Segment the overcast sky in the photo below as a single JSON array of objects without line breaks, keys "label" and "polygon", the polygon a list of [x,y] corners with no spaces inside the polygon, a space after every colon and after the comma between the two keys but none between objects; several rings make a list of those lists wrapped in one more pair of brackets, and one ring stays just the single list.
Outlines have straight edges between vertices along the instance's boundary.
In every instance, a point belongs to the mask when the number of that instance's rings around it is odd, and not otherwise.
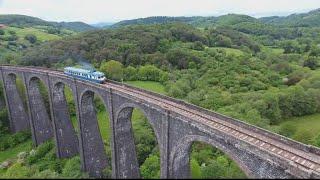
[{"label": "overcast sky", "polygon": [[52,21],[82,21],[87,23],[108,22],[113,22],[121,20],[139,18],[151,16],[214,16],[231,13],[236,13],[245,14],[257,17],[275,15],[285,15],[297,12],[306,12],[310,10],[320,8],[320,0],[0,0],[0,14],[21,14],[33,16]]}]

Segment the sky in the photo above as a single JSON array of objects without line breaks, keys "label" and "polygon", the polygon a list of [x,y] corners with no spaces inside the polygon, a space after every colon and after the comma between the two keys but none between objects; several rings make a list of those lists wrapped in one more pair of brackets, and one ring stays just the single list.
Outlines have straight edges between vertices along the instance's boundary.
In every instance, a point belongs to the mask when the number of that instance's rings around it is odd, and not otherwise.
[{"label": "sky", "polygon": [[230,13],[245,14],[256,17],[261,17],[265,16],[278,15],[282,16],[295,13],[307,12],[314,9],[320,8],[320,0],[0,0],[0,14],[20,14],[32,16],[51,21],[82,21],[91,24],[101,22],[116,22],[122,20],[147,17],[152,16],[216,16]]}]

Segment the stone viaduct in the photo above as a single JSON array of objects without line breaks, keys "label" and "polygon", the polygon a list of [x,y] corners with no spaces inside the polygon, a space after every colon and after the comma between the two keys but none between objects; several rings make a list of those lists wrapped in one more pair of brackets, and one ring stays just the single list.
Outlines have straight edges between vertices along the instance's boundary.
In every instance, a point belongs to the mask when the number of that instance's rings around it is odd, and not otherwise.
[{"label": "stone viaduct", "polygon": [[[112,178],[139,178],[140,176],[133,136],[131,117],[133,108],[139,109],[145,114],[155,133],[160,150],[161,162],[161,178],[190,178],[189,163],[189,156],[191,145],[195,141],[207,143],[219,149],[225,153],[238,164],[248,177],[257,178],[320,178],[320,149],[312,146],[303,144],[265,130],[205,109],[172,98],[119,83],[108,81],[104,84],[98,84],[77,79],[64,75],[63,72],[40,68],[5,66],[0,66],[0,75],[3,82],[4,94],[9,115],[11,132],[15,133],[22,130],[31,129],[34,144],[38,145],[53,137],[57,148],[57,157],[62,158],[70,157],[79,153],[81,158],[81,164],[83,171],[87,171],[91,176],[100,177],[103,169],[107,166],[107,161],[104,146],[100,132],[104,127],[99,128],[93,102],[94,94],[99,94],[109,112],[111,132],[112,166]],[[79,135],[77,135],[71,123],[64,93],[63,86],[69,86],[73,93],[76,109]],[[50,115],[46,109],[37,84],[41,80],[47,87],[49,93]],[[17,76],[23,80],[26,91],[27,105],[24,105],[15,85]]]}]

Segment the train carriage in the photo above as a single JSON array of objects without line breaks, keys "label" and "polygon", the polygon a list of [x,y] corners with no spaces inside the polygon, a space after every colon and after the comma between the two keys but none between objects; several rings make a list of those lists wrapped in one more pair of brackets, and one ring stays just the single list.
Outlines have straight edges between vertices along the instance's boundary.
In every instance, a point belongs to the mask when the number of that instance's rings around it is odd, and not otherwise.
[{"label": "train carriage", "polygon": [[64,69],[64,73],[66,74],[77,78],[86,80],[98,83],[103,83],[105,80],[106,79],[104,73],[97,71],[93,69],[90,70],[86,69],[71,67],[65,67]]}]

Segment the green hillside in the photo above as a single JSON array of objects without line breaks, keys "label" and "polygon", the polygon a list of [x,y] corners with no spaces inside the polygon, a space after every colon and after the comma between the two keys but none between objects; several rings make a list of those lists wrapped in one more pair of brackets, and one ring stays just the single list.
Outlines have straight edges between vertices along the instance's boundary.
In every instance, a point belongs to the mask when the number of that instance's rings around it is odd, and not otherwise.
[{"label": "green hillside", "polygon": [[279,17],[275,16],[273,17],[261,18],[261,22],[262,21],[266,23],[284,26],[299,27],[319,27],[320,25],[320,9],[316,9],[307,13],[295,14],[290,15],[285,17]]},{"label": "green hillside", "polygon": [[26,27],[43,26],[47,26],[52,28],[65,29],[73,31],[79,31],[77,32],[96,29],[96,28],[85,23],[81,22],[51,22],[47,21],[34,17],[23,15],[0,15],[0,24],[4,24],[9,26]]},{"label": "green hillside", "polygon": [[113,28],[131,25],[144,25],[157,24],[161,24],[172,23],[177,22],[190,24],[197,27],[203,27],[215,25],[232,25],[237,24],[243,22],[254,22],[258,21],[258,20],[252,17],[244,15],[232,14],[227,14],[229,15],[225,15],[217,17],[203,17],[199,16],[189,17],[179,17],[159,16],[151,17],[128,20],[121,21],[110,26]]},{"label": "green hillside", "polygon": [[65,29],[58,30],[54,31],[48,26],[33,26],[27,27],[7,26],[6,28],[0,29],[0,63],[11,63],[16,64],[19,59],[18,57],[21,55],[22,51],[49,41],[58,40],[63,38],[69,36],[76,34],[77,32]]},{"label": "green hillside", "polygon": [[159,16],[143,18],[128,20],[121,21],[112,25],[113,28],[131,25],[137,25],[160,24],[178,22],[190,24],[196,27],[205,27],[227,25],[232,25],[230,26],[236,25],[240,23],[252,23],[265,26],[272,25],[272,26],[293,27],[320,27],[320,9],[316,9],[307,13],[293,14],[288,16],[280,17],[279,16],[263,17],[258,19],[246,15],[236,14],[230,14],[214,17],[213,16],[209,17],[193,16],[195,17],[179,17]]},{"label": "green hillside", "polygon": [[54,26],[58,27],[62,29],[66,29],[79,32],[87,31],[96,29],[96,28],[92,26],[82,22],[61,22],[57,23],[54,23]]},{"label": "green hillside", "polygon": [[20,26],[29,27],[37,25],[45,26],[49,26],[52,24],[50,23],[45,21],[39,18],[29,16],[13,14],[14,15],[0,15],[0,22],[1,24],[5,24],[11,26]]},{"label": "green hillside", "polygon": [[5,29],[6,34],[9,34],[10,31],[12,31],[16,32],[16,34],[21,41],[25,41],[24,37],[29,34],[32,34],[36,36],[38,40],[43,41],[56,40],[61,39],[61,36],[54,34],[50,34],[41,29],[31,27],[25,28],[23,28],[9,27]]}]

